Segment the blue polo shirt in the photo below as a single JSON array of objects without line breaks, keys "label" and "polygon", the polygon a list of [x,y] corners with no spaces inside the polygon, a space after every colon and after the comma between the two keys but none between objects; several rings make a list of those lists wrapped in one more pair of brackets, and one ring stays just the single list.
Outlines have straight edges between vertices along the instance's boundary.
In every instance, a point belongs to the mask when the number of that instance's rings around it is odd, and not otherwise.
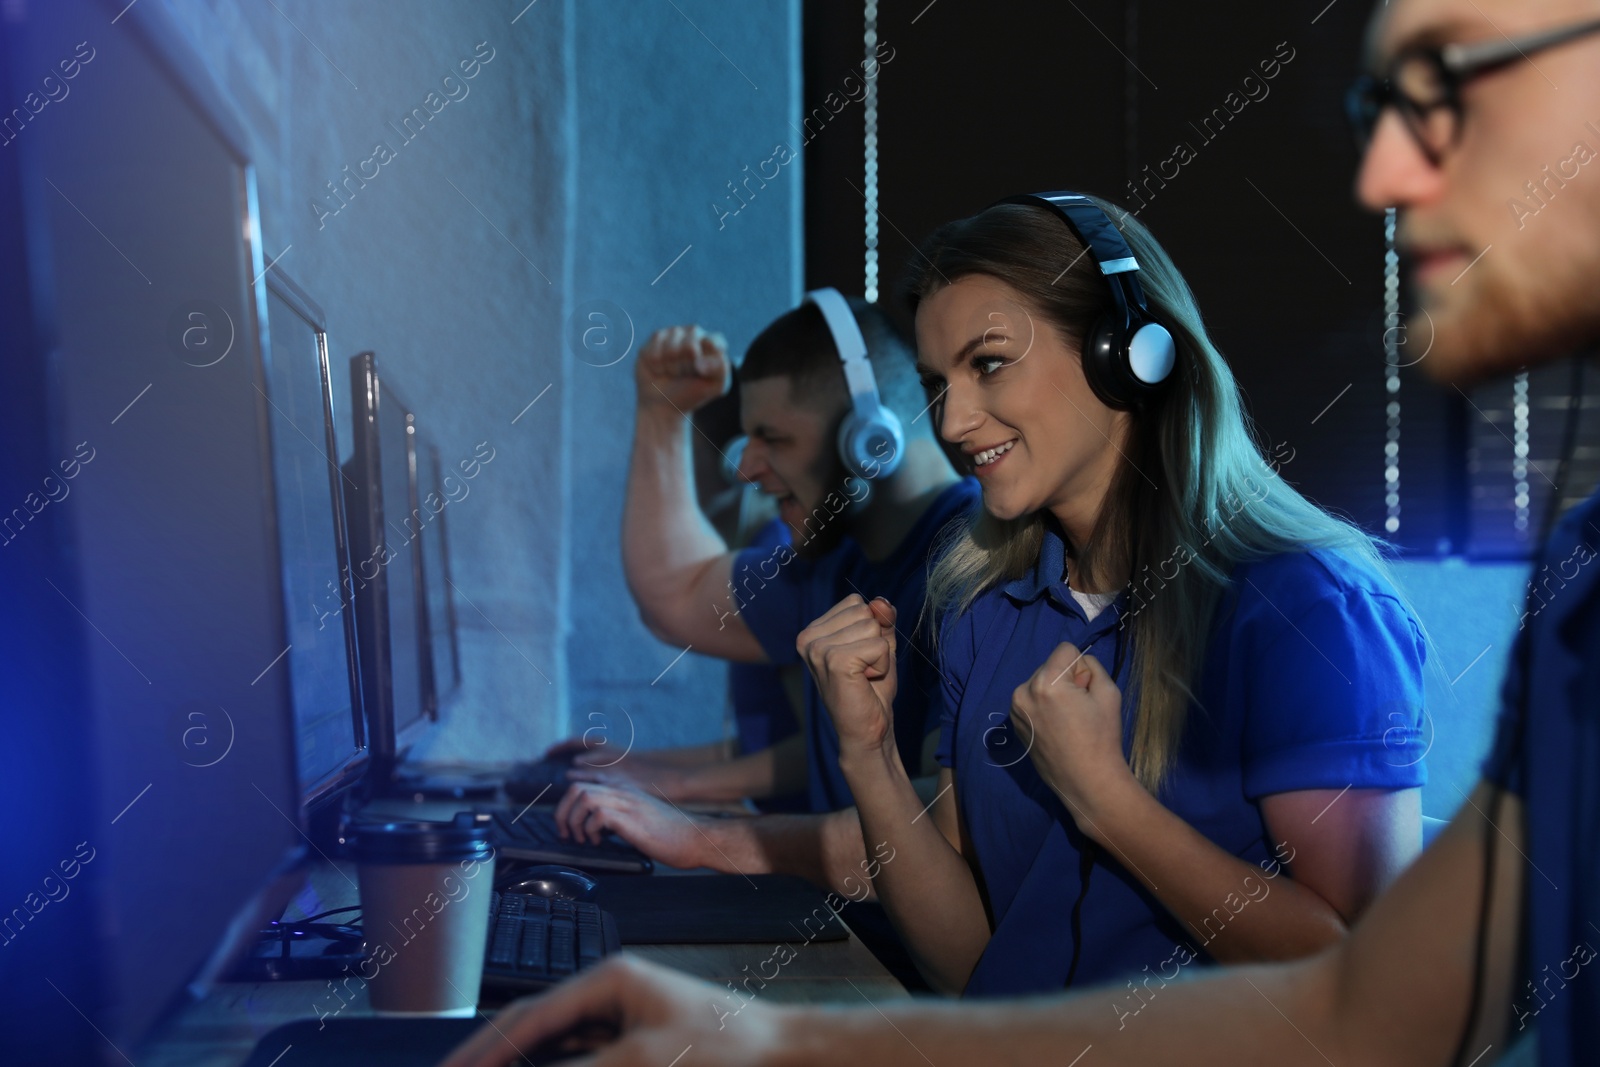
[{"label": "blue polo shirt", "polygon": [[[1600,1041],[1600,878],[1600,657],[1600,501],[1598,493],[1568,513],[1553,531],[1540,572],[1533,576],[1534,594],[1522,619],[1504,686],[1496,741],[1484,768],[1485,777],[1522,797],[1526,830],[1522,969],[1513,991],[1510,1038],[1537,1026],[1538,1063],[1552,1067],[1591,1062]],[[1524,721],[1520,711],[1524,689],[1522,659],[1531,641],[1531,663],[1526,690],[1529,713]]]},{"label": "blue polo shirt", "polygon": [[[940,493],[889,557],[874,563],[851,537],[820,559],[800,559],[785,545],[774,550],[748,549],[739,553],[733,568],[735,592],[741,605],[740,614],[774,664],[799,662],[795,641],[803,629],[853,592],[868,599],[883,595],[897,609],[899,636],[897,647],[898,688],[893,711],[897,747],[907,768],[919,767],[924,738],[940,725],[935,707],[939,687],[930,625],[918,625],[925,597],[930,553],[947,523],[964,521],[982,498],[977,480],[968,476]],[[805,681],[805,696],[809,802],[814,813],[852,807],[854,799],[839,767],[839,736],[808,672]]]},{"label": "blue polo shirt", "polygon": [[[1275,852],[1257,802],[1264,796],[1294,790],[1417,787],[1425,782],[1422,739],[1424,642],[1417,622],[1378,573],[1338,553],[1312,549],[1237,565],[1219,604],[1174,770],[1160,792],[1160,802],[1221,848],[1251,864],[1272,865]],[[1065,583],[1065,543],[1052,521],[1038,559],[1025,576],[982,593],[970,609],[947,621],[940,644],[944,698],[940,762],[950,766],[991,911],[993,932],[964,993],[969,996],[1019,995],[1062,989],[1074,953],[1071,913],[1082,892],[1082,945],[1073,987],[1161,973],[1180,945],[1209,962],[1204,943],[1224,928],[1220,923],[1198,936],[1179,921],[1122,865],[1113,850],[1093,849],[1085,891],[1080,851],[1090,843],[1036,770],[1009,725],[1011,695],[1064,640],[1087,650],[1111,670],[1124,696],[1124,754],[1131,751],[1134,702],[1131,695],[1130,599],[1126,589],[1090,622]]]},{"label": "blue polo shirt", "polygon": [[[734,716],[740,755],[748,755],[766,749],[798,732],[799,724],[782,684],[777,663],[734,663],[729,664],[729,694]],[[778,546],[792,543],[786,523],[775,519],[759,528],[746,547],[764,552],[768,557]]]}]

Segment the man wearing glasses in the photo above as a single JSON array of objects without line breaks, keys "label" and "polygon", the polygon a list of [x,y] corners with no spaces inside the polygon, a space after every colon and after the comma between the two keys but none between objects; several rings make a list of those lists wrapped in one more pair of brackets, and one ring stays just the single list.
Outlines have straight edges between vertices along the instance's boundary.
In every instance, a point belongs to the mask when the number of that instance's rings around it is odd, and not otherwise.
[{"label": "man wearing glasses", "polygon": [[[516,1003],[447,1062],[449,1067],[513,1062],[512,1042],[530,1049],[563,1034],[609,1043],[600,1062],[649,1065],[804,1063],[953,1064],[1304,1064],[1358,1067],[1417,1064],[1486,1067],[1515,1047],[1551,1067],[1600,1061],[1600,627],[1600,541],[1600,493],[1561,520],[1543,553],[1566,584],[1524,622],[1508,673],[1499,730],[1483,779],[1447,830],[1368,912],[1345,941],[1312,959],[1284,965],[1231,968],[1186,982],[1140,982],[1145,1009],[1130,1022],[1114,1010],[1122,988],[1010,1004],[898,1006],[855,1011],[751,1005],[722,1030],[712,1005],[719,989],[624,958],[539,998]],[[1600,11],[1598,0],[1398,0],[1378,6],[1369,37],[1366,74],[1350,92],[1350,112],[1365,151],[1356,194],[1369,209],[1398,208],[1400,243],[1436,337],[1424,367],[1443,383],[1462,385],[1553,362],[1600,342],[1600,176],[1584,166],[1600,147]]]}]

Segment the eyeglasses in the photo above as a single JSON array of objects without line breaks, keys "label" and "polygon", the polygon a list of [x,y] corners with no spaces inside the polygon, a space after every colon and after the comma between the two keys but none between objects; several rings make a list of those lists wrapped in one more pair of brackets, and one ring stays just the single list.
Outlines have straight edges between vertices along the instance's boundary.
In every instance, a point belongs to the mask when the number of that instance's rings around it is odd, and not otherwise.
[{"label": "eyeglasses", "polygon": [[1394,106],[1424,155],[1435,167],[1459,140],[1463,120],[1462,87],[1472,79],[1549,48],[1600,31],[1599,19],[1515,38],[1468,45],[1455,44],[1407,49],[1395,56],[1382,78],[1367,74],[1359,76],[1346,94],[1346,110],[1361,153],[1369,146],[1384,107]]}]

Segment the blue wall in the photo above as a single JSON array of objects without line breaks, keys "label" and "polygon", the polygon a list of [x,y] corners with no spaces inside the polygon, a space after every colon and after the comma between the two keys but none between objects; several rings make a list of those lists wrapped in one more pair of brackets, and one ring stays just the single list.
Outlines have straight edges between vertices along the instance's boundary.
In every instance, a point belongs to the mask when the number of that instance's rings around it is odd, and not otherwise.
[{"label": "blue wall", "polygon": [[[528,756],[584,720],[587,709],[625,709],[646,745],[709,739],[722,729],[723,668],[690,654],[652,686],[679,650],[659,645],[641,627],[621,579],[618,530],[632,415],[632,355],[654,327],[693,320],[723,331],[737,350],[800,294],[801,164],[790,163],[737,216],[720,219],[712,205],[787,138],[799,112],[799,0],[741,4],[500,0],[476,5],[343,0],[165,0],[245,126],[258,172],[264,248],[326,309],[335,366],[369,347],[451,465],[488,440],[496,456],[448,513],[462,647],[463,688],[421,755],[483,759]],[[394,155],[335,196],[328,185],[365,172],[380,140]],[[578,340],[599,300],[610,316],[585,347]],[[419,106],[428,118],[420,134],[396,129]],[[456,65],[494,51],[463,84]],[[631,332],[629,358],[604,367]]]},{"label": "blue wall", "polygon": [[[604,303],[623,311],[619,329],[633,332],[636,348],[659,326],[695,322],[724,333],[736,354],[776,315],[797,303],[801,294],[802,162],[782,166],[774,179],[746,182],[781,142],[794,143],[800,91],[798,3],[680,4],[635,4],[627,27],[603,18],[579,18],[575,36],[575,122],[570,238],[574,314],[581,319]],[[573,714],[579,729],[603,725],[624,745],[635,733],[641,746],[702,741],[721,734],[726,667],[691,652],[673,664],[681,649],[656,642],[639,623],[619,570],[622,481],[630,449],[633,412],[633,358],[607,366],[616,354],[593,344],[572,367],[566,410],[571,429],[564,455],[570,480],[570,627],[565,646]],[[748,205],[730,217],[729,182],[737,184]]]},{"label": "blue wall", "polygon": [[1470,563],[1457,559],[1402,562],[1394,566],[1395,575],[1426,628],[1430,642],[1430,662],[1425,676],[1428,741],[1432,742],[1426,758],[1429,780],[1423,795],[1424,815],[1448,820],[1470,793],[1490,744],[1499,703],[1499,693],[1521,609],[1529,567],[1518,563]]}]

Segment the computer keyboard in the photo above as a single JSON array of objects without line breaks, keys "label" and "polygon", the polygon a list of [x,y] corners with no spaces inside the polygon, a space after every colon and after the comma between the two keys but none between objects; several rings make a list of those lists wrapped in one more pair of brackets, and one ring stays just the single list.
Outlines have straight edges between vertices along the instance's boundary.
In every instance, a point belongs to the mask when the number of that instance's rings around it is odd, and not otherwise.
[{"label": "computer keyboard", "polygon": [[502,808],[477,808],[472,815],[473,821],[490,826],[493,845],[501,859],[562,864],[597,873],[647,873],[653,869],[653,862],[644,854],[613,834],[605,833],[600,843],[593,845],[559,837],[553,814],[547,811],[525,808],[519,812]]},{"label": "computer keyboard", "polygon": [[491,897],[491,916],[483,976],[484,987],[523,991],[541,990],[619,950],[620,945],[614,919],[596,904],[513,892],[495,892]]}]

